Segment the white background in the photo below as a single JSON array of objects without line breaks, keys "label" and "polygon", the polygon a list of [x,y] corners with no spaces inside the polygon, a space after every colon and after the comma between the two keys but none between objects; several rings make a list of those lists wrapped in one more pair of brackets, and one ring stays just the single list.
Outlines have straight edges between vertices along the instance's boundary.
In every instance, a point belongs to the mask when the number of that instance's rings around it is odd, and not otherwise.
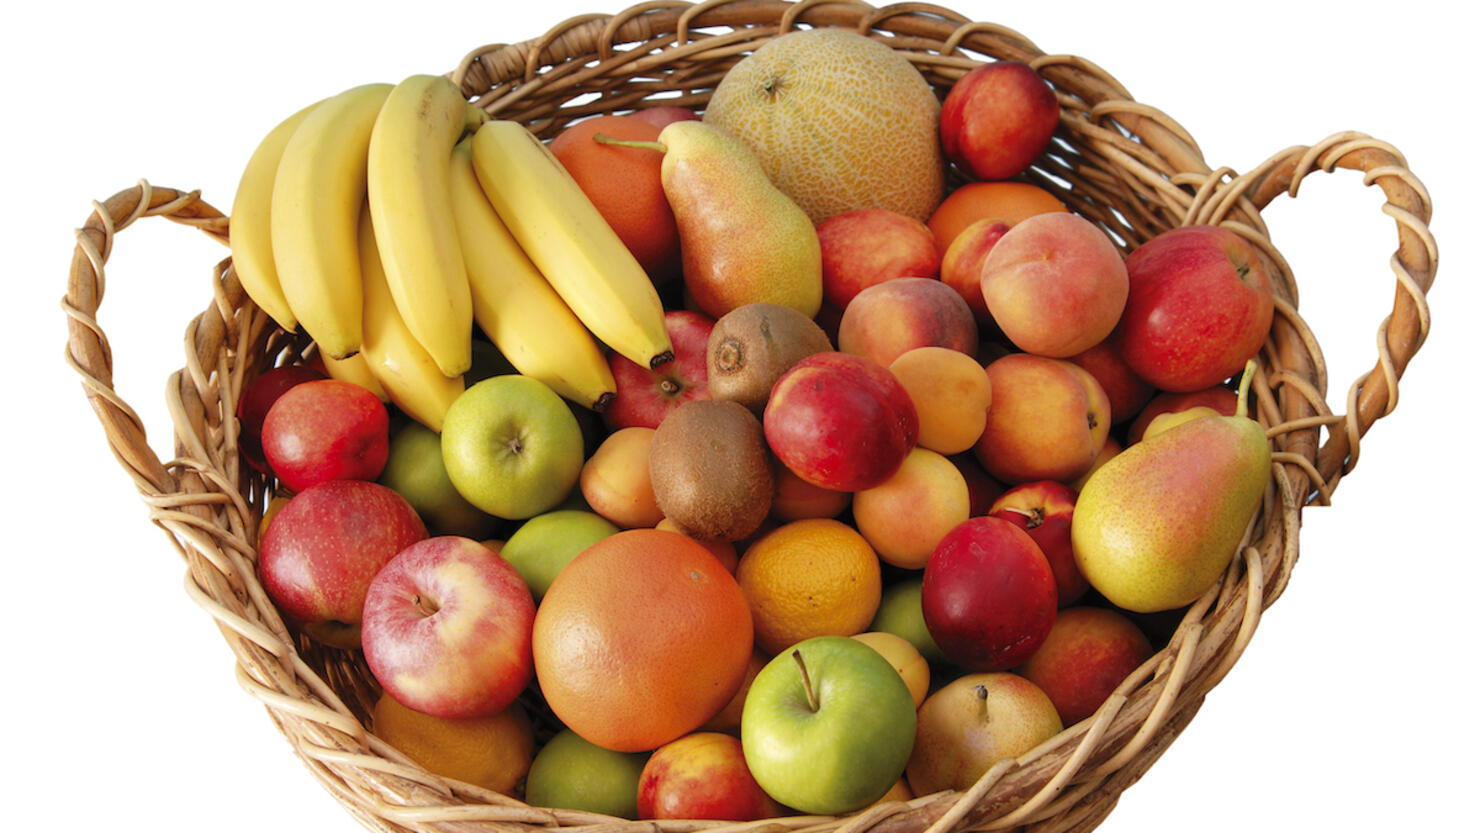
[{"label": "white background", "polygon": [[[536,3],[359,3],[338,9],[302,1],[243,3],[40,4],[3,29],[6,127],[3,282],[21,297],[6,304],[5,352],[14,363],[4,412],[10,537],[3,675],[6,827],[78,830],[137,824],[165,831],[360,830],[297,760],[260,705],[236,685],[232,657],[210,619],[183,594],[183,563],[146,515],[62,358],[66,332],[60,307],[75,229],[99,201],[145,177],[157,185],[202,190],[208,202],[228,210],[241,166],[263,132],[301,104],[354,84],[450,70],[463,54],[486,43],[524,41],[574,13],[619,11],[614,0],[542,0]],[[1082,54],[1109,71],[1140,100],[1172,114],[1197,138],[1209,163],[1246,171],[1277,151],[1350,128],[1393,142],[1431,190],[1442,263],[1432,296],[1434,332],[1404,377],[1398,409],[1374,428],[1331,507],[1308,510],[1292,586],[1265,617],[1249,651],[1162,760],[1126,794],[1102,831],[1464,828],[1475,769],[1473,592],[1476,578],[1471,482],[1476,465],[1474,373],[1461,365],[1475,344],[1475,169],[1469,29],[1434,2],[1346,4],[1339,10],[1285,2],[1073,4],[957,1],[955,10],[1019,30],[1048,52]],[[1347,385],[1374,362],[1377,324],[1392,306],[1394,223],[1380,214],[1381,193],[1350,172],[1311,177],[1296,200],[1279,198],[1265,216],[1302,287],[1302,303],[1332,366],[1331,399],[1341,411]],[[100,318],[116,355],[116,389],[145,417],[156,452],[170,457],[170,428],[162,393],[167,374],[181,365],[184,324],[209,303],[208,274],[225,249],[187,229],[154,219],[129,230],[116,248]]]}]

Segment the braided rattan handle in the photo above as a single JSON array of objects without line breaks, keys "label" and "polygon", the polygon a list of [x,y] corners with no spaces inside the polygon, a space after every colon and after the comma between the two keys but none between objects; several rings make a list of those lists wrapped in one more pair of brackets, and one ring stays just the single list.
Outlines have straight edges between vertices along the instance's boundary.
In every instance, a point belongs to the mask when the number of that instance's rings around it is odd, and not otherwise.
[{"label": "braided rattan handle", "polygon": [[[1398,283],[1392,312],[1380,322],[1377,335],[1378,359],[1373,367],[1351,383],[1347,394],[1345,415],[1325,413],[1313,416],[1310,421],[1331,426],[1330,436],[1318,450],[1307,473],[1320,496],[1328,498],[1339,479],[1357,464],[1360,440],[1378,419],[1392,412],[1398,401],[1398,382],[1408,363],[1427,338],[1430,320],[1426,294],[1432,285],[1438,262],[1437,245],[1428,225],[1433,207],[1426,189],[1410,169],[1399,151],[1388,144],[1359,133],[1337,133],[1312,146],[1294,146],[1272,156],[1259,167],[1234,180],[1221,202],[1231,204],[1227,196],[1246,198],[1261,210],[1282,193],[1295,197],[1302,182],[1312,171],[1360,170],[1365,185],[1377,185],[1387,196],[1381,210],[1396,221],[1398,245],[1389,262]],[[1197,220],[1216,219],[1221,209],[1211,203]],[[1315,377],[1322,383],[1320,393],[1324,396],[1325,368],[1318,367]]]},{"label": "braided rattan handle", "polygon": [[93,213],[76,233],[77,242],[72,259],[67,292],[61,303],[68,319],[67,364],[82,377],[85,392],[116,457],[144,494],[164,494],[174,490],[175,478],[149,446],[140,416],[113,390],[113,359],[108,340],[95,316],[104,296],[106,263],[111,253],[115,235],[142,217],[158,216],[199,229],[225,244],[227,240],[228,218],[200,198],[199,193],[154,187],[142,182],[94,205]]}]

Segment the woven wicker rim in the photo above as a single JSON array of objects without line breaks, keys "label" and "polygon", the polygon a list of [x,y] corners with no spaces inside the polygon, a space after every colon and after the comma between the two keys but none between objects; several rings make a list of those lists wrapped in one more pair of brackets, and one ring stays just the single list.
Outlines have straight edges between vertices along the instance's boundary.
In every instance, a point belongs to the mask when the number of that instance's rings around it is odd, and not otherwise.
[{"label": "woven wicker rim", "polygon": [[[212,270],[213,304],[187,325],[184,366],[170,377],[167,398],[176,440],[176,458],[163,462],[150,450],[139,415],[113,390],[113,356],[96,314],[104,294],[105,268],[116,235],[143,217],[164,217],[227,242],[230,220],[194,193],[139,183],[98,204],[78,233],[63,308],[68,318],[67,363],[77,374],[116,458],[187,565],[185,592],[215,619],[237,659],[237,680],[260,701],[313,775],[366,827],[377,830],[478,831],[560,827],[614,833],[730,828],[891,833],[977,829],[1091,830],[1113,807],[1118,795],[1156,760],[1240,656],[1266,608],[1281,595],[1297,557],[1302,507],[1328,503],[1339,482],[1357,463],[1361,439],[1398,401],[1398,382],[1429,330],[1428,293],[1438,264],[1428,194],[1395,147],[1362,134],[1344,133],[1281,151],[1247,173],[1207,166],[1193,138],[1167,114],[1134,100],[1111,76],[1082,57],[1046,54],[1017,32],[929,4],[904,3],[878,8],[855,2],[716,0],[694,4],[656,0],[617,13],[572,17],[531,41],[474,49],[449,73],[470,99],[497,117],[519,120],[544,136],[583,116],[662,104],[702,107],[715,83],[739,59],[778,34],[804,26],[842,26],[875,37],[907,57],[939,91],[981,61],[1004,59],[1026,61],[1055,86],[1062,110],[1055,146],[1027,175],[1130,248],[1162,229],[1207,222],[1234,229],[1268,255],[1276,281],[1276,318],[1252,386],[1276,461],[1263,504],[1223,582],[1188,609],[1166,647],[1133,674],[1095,714],[1019,759],[1000,763],[965,792],[945,792],[879,805],[844,818],[796,816],[744,824],[691,821],[630,822],[581,812],[530,807],[517,800],[429,774],[366,730],[376,687],[357,655],[323,648],[291,632],[271,605],[255,573],[255,533],[269,485],[240,461],[233,413],[244,384],[271,366],[300,360],[308,344],[278,329],[245,295],[226,258]],[[1348,387],[1343,414],[1329,408],[1325,362],[1315,337],[1300,317],[1294,276],[1270,238],[1259,211],[1281,193],[1294,197],[1308,173],[1353,169],[1387,197],[1381,210],[1395,221],[1398,245],[1389,262],[1398,284],[1392,312],[1377,325],[1377,362]]]}]

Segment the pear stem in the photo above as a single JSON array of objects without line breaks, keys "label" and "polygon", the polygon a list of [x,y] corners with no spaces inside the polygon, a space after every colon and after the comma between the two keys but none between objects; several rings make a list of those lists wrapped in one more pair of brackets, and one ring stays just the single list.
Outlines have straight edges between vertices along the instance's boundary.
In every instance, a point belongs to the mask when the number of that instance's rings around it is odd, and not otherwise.
[{"label": "pear stem", "polygon": [[629,140],[619,139],[597,131],[592,137],[594,141],[603,144],[634,148],[655,150],[661,153],[666,153],[666,146],[662,143],[657,141]]},{"label": "pear stem", "polygon": [[984,684],[975,685],[974,691],[979,701],[979,707],[978,718],[983,722],[990,722],[990,716],[988,709],[989,690]]},{"label": "pear stem", "polygon": [[804,689],[810,710],[814,712],[818,711],[820,706],[810,680],[810,677],[801,655],[799,649],[793,649],[792,656],[800,670]]},{"label": "pear stem", "polygon": [[1252,358],[1247,361],[1243,374],[1240,379],[1235,412],[1237,416],[1248,417],[1248,398],[1253,376],[1257,369],[1257,363]]}]

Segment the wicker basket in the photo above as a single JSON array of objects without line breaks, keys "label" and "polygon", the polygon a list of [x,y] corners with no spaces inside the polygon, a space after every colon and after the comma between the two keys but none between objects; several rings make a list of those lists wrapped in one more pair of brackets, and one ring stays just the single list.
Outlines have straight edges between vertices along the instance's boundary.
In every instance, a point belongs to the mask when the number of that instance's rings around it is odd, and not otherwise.
[{"label": "wicker basket", "polygon": [[[246,297],[226,258],[212,275],[215,303],[187,325],[185,366],[170,378],[167,397],[176,437],[176,459],[164,463],[151,451],[136,413],[112,390],[112,355],[96,317],[115,235],[141,217],[162,216],[227,242],[228,219],[195,194],[140,184],[101,202],[79,232],[64,306],[69,317],[68,355],[120,465],[132,476],[153,517],[189,563],[188,594],[216,620],[237,661],[238,680],[266,709],[311,772],[366,826],[378,830],[477,831],[569,827],[605,833],[688,831],[711,826],[893,832],[1023,828],[1080,832],[1094,828],[1193,717],[1206,694],[1235,664],[1267,607],[1282,593],[1297,558],[1302,507],[1325,502],[1357,461],[1360,438],[1396,404],[1398,379],[1428,333],[1427,293],[1437,262],[1427,193],[1396,149],[1361,134],[1338,134],[1311,146],[1291,147],[1244,174],[1208,167],[1193,139],[1173,119],[1133,99],[1111,76],[1081,57],[1044,54],[1018,33],[915,2],[877,9],[857,2],[717,0],[695,4],[658,0],[612,14],[569,19],[531,42],[483,47],[466,56],[450,74],[470,98],[492,114],[521,121],[546,137],[581,116],[660,104],[701,106],[726,69],[767,40],[798,26],[841,26],[872,35],[908,57],[941,93],[967,69],[992,58],[1027,61],[1055,86],[1062,107],[1057,141],[1027,177],[1104,227],[1128,249],[1161,230],[1193,223],[1223,224],[1253,241],[1275,264],[1276,319],[1254,383],[1259,419],[1267,426],[1276,464],[1249,539],[1220,584],[1187,610],[1167,644],[1089,718],[1018,760],[1001,762],[965,793],[947,792],[877,806],[845,818],[789,817],[739,826],[694,822],[631,822],[578,812],[529,807],[516,800],[430,775],[365,730],[377,688],[358,654],[323,648],[289,631],[267,598],[255,572],[254,537],[269,485],[238,457],[234,406],[244,384],[269,367],[298,360],[309,347],[301,337],[282,332]],[[1307,173],[1354,168],[1387,196],[1383,211],[1395,220],[1399,245],[1390,263],[1398,281],[1392,313],[1378,325],[1378,361],[1347,392],[1344,415],[1328,407],[1326,369],[1317,341],[1299,316],[1295,279],[1268,235],[1259,211],[1281,192],[1294,196]]]}]

